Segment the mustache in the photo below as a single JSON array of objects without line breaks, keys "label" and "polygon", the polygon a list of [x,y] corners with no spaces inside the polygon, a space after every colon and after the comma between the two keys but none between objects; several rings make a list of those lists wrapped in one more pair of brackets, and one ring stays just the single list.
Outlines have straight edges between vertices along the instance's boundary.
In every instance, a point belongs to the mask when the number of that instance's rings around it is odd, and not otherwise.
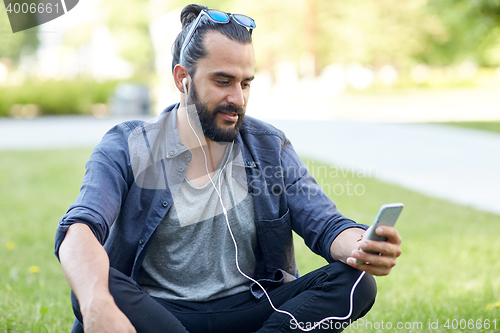
[{"label": "mustache", "polygon": [[227,105],[219,105],[214,109],[214,113],[222,112],[233,113],[240,115],[244,114],[244,112],[243,108],[238,108],[230,104],[225,104]]}]

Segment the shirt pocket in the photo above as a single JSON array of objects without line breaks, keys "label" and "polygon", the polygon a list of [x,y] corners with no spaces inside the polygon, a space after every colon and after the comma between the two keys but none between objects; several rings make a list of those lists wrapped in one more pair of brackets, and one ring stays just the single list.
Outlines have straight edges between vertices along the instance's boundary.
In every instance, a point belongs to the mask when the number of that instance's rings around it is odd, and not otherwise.
[{"label": "shirt pocket", "polygon": [[265,220],[264,219],[257,221],[257,229],[258,239],[261,251],[264,268],[266,275],[273,276],[277,270],[283,270],[293,275],[296,275],[296,270],[290,212],[288,208],[284,215],[283,215],[277,219]]}]

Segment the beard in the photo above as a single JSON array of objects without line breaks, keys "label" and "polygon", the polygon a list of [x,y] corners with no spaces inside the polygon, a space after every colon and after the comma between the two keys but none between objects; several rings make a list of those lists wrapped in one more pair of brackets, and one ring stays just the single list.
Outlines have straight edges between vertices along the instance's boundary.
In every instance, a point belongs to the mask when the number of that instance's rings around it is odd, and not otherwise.
[{"label": "beard", "polygon": [[[192,108],[187,108],[189,116],[193,119],[198,128],[201,125],[204,136],[215,142],[232,142],[237,138],[244,118],[244,108],[238,108],[230,104],[219,105],[212,110],[209,110],[206,104],[199,100],[194,83],[193,81],[190,86],[189,100],[189,104],[194,104],[196,110],[192,110]],[[238,120],[231,129],[231,127],[223,128],[219,127],[216,123],[216,118],[219,112],[238,114]],[[223,121],[228,125],[232,124],[232,122],[225,120]],[[199,117],[199,123],[195,120]]]}]

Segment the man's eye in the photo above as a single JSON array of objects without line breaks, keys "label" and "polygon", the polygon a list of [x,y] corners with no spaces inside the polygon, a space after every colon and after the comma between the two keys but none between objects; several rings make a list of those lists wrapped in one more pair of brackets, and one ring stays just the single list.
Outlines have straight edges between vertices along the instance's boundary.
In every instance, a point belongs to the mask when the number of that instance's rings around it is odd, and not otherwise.
[{"label": "man's eye", "polygon": [[218,80],[217,83],[217,84],[222,85],[227,85],[230,83],[227,81],[222,81]]}]

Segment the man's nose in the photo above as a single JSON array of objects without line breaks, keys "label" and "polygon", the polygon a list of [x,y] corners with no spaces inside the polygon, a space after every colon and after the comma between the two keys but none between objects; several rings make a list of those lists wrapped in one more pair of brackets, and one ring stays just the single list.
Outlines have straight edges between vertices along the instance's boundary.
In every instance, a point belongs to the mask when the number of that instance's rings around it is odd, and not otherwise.
[{"label": "man's nose", "polygon": [[230,91],[230,92],[227,97],[227,101],[228,103],[233,105],[238,108],[244,107],[245,103],[245,96],[242,87],[238,84],[234,84]]}]

